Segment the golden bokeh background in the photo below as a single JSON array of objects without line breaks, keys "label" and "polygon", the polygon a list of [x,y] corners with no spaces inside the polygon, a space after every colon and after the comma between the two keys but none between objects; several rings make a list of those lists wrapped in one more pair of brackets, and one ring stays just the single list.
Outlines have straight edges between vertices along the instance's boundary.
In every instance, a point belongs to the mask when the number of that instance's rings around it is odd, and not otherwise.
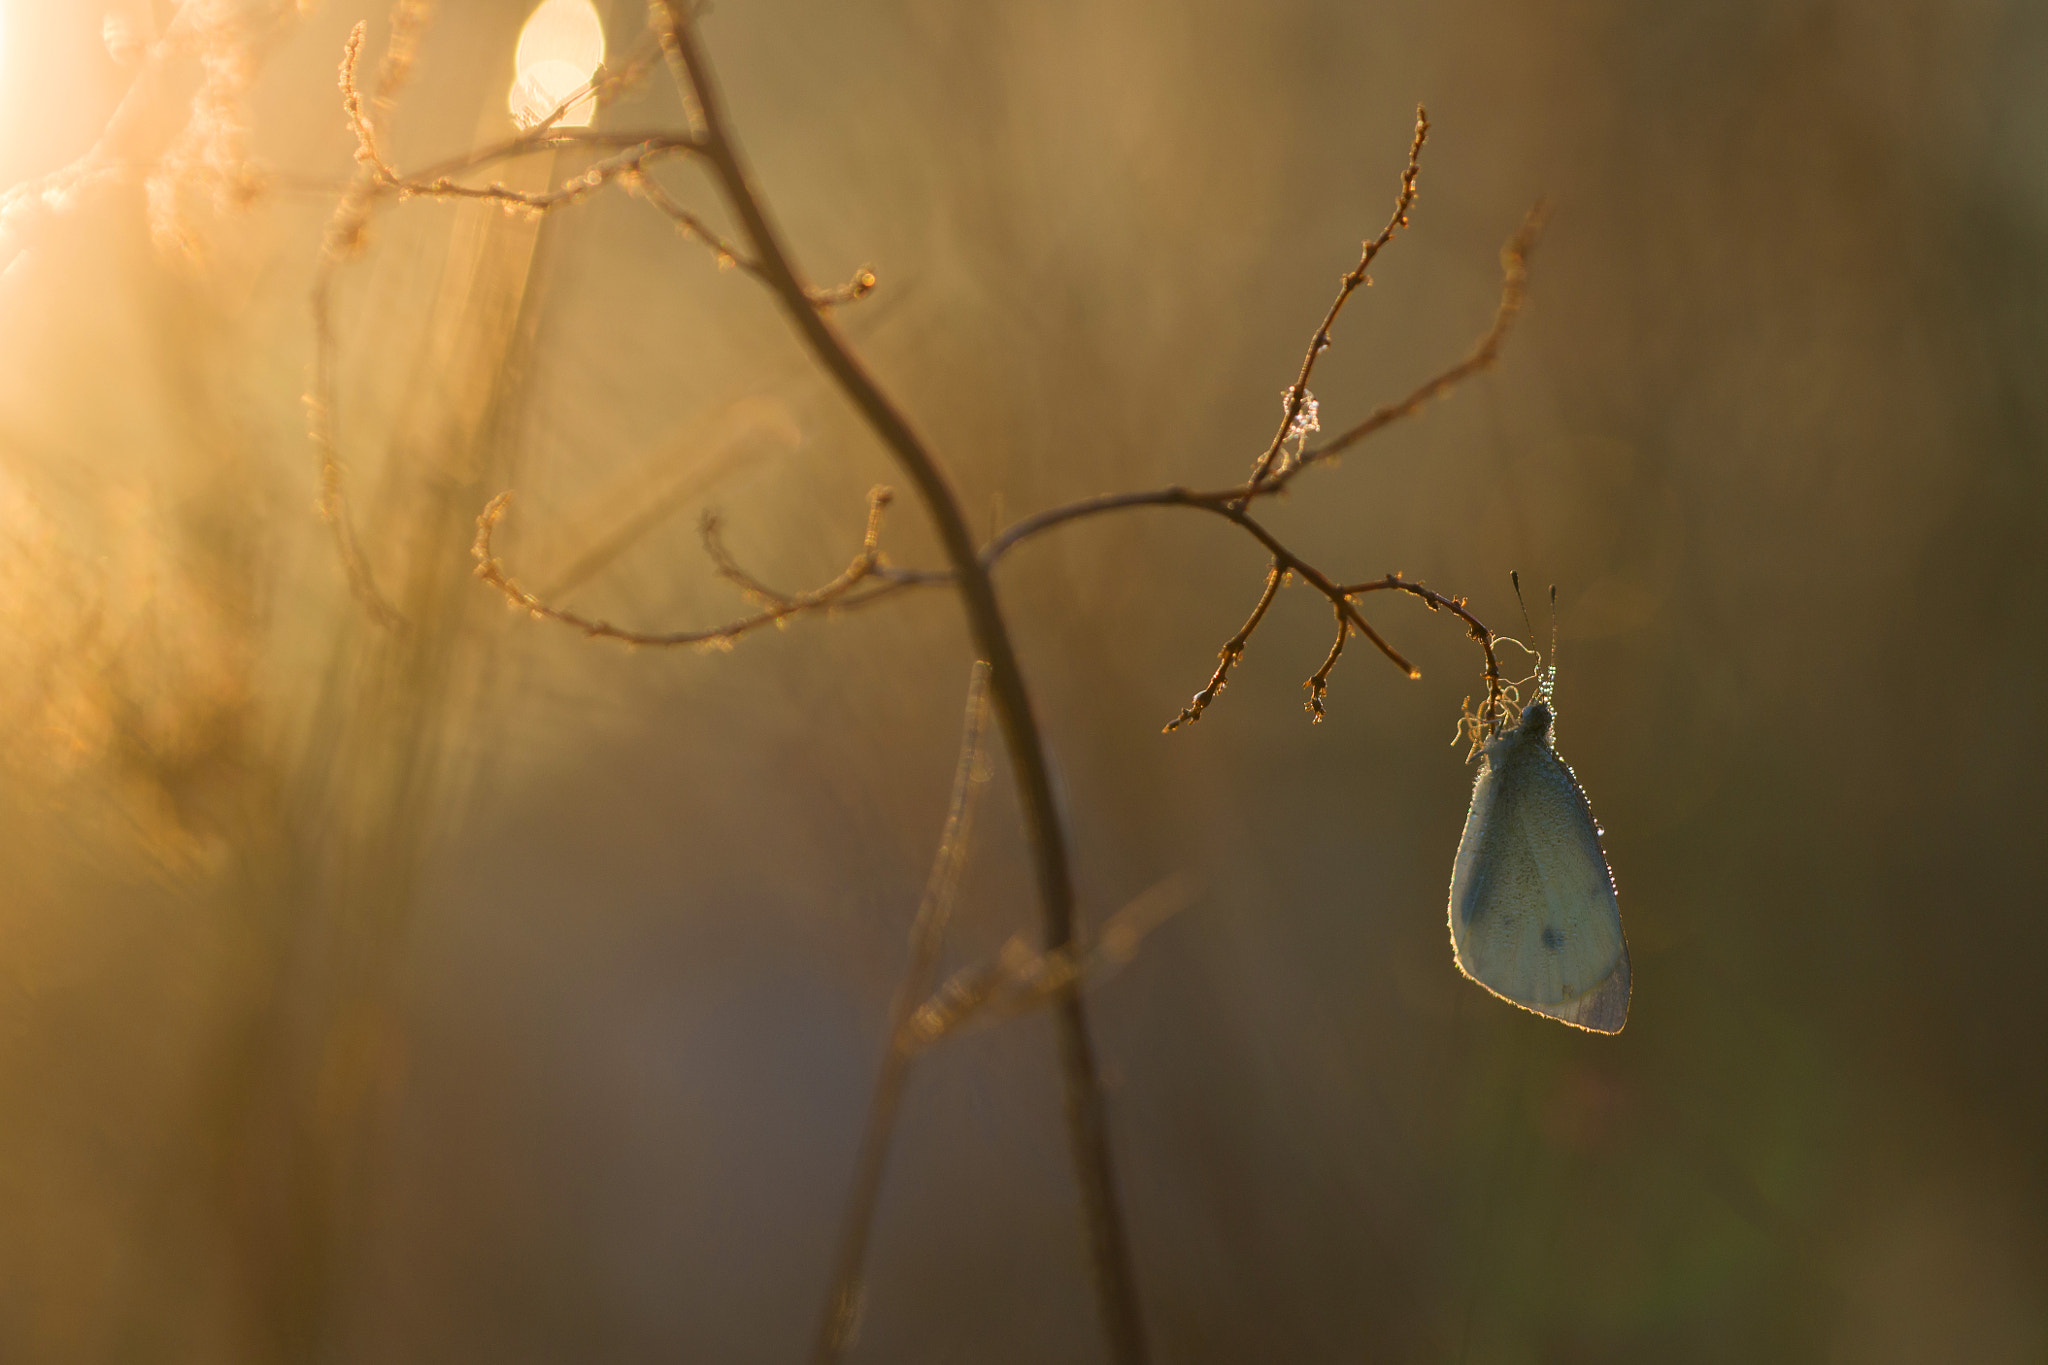
[{"label": "golden bokeh background", "polygon": [[[978,527],[1108,489],[1242,478],[1341,272],[1388,214],[1418,99],[1434,121],[1413,228],[1383,254],[1313,385],[1333,430],[1460,356],[1492,315],[1498,247],[1539,194],[1555,204],[1527,311],[1498,371],[1299,485],[1269,518],[1297,549],[1352,582],[1400,569],[1510,626],[1509,569],[1558,588],[1560,742],[1605,822],[1636,974],[1627,1032],[1596,1038],[1511,1009],[1457,977],[1445,938],[1444,894],[1472,773],[1448,741],[1479,668],[1469,640],[1413,602],[1373,603],[1419,683],[1354,644],[1313,727],[1299,689],[1327,649],[1327,608],[1289,590],[1201,724],[1161,737],[1258,594],[1263,558],[1220,522],[1161,511],[1074,526],[1012,555],[998,578],[1053,747],[1091,922],[1175,873],[1199,891],[1093,999],[1147,1320],[1160,1361],[2038,1361],[2048,1355],[2048,900],[2041,871],[2048,548],[2048,10],[2024,0],[1280,0],[726,1],[703,25],[760,180],[814,277],[880,276],[843,325],[949,465]],[[0,1357],[12,1361],[791,1361],[808,1349],[895,975],[946,799],[970,654],[956,603],[937,592],[748,639],[730,654],[627,652],[509,613],[470,573],[472,519],[493,493],[520,490],[500,548],[521,578],[597,615],[649,627],[715,622],[740,606],[696,542],[699,509],[720,507],[733,551],[772,584],[824,582],[857,547],[864,492],[894,472],[754,283],[616,192],[537,222],[473,205],[401,204],[335,278],[335,421],[366,556],[413,631],[384,632],[351,599],[322,524],[305,408],[324,227],[354,163],[333,72],[355,22],[385,51],[384,0],[11,0],[0,8],[0,180],[37,183],[0,211]],[[915,1070],[884,1194],[856,1360],[1028,1362],[1099,1358],[1047,1020],[1030,1016],[949,1039]],[[406,168],[505,136],[523,3],[440,0],[386,140]],[[980,962],[1034,917],[1015,804],[991,782],[947,964]],[[659,70],[598,126],[676,126],[677,99]],[[908,498],[886,531],[895,563],[939,562]],[[606,0],[608,50],[632,50],[643,7]],[[531,188],[582,169],[567,155],[505,171]],[[719,220],[707,185],[678,165],[662,181]]]}]

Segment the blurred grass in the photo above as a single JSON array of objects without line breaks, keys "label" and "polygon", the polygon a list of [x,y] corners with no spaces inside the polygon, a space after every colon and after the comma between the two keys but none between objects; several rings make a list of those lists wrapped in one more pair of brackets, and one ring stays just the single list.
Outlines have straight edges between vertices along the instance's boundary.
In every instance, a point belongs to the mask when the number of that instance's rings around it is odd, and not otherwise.
[{"label": "blurred grass", "polygon": [[[1258,592],[1261,559],[1217,528],[1161,513],[1076,527],[1006,562],[1002,581],[1056,748],[1092,915],[1185,868],[1209,891],[1099,997],[1148,1310],[1162,1360],[2027,1360],[2048,1351],[2048,1100],[2037,861],[2044,600],[2044,18],[2023,3],[1269,5],[911,3],[732,8],[707,29],[764,185],[817,277],[873,263],[883,290],[844,319],[989,523],[1087,492],[1241,476],[1337,275],[1387,209],[1416,98],[1436,121],[1415,228],[1387,253],[1318,374],[1325,421],[1360,413],[1461,352],[1491,313],[1494,249],[1539,190],[1560,205],[1535,268],[1535,305],[1497,374],[1308,483],[1275,514],[1290,542],[1357,579],[1398,568],[1508,621],[1507,569],[1560,585],[1560,739],[1607,827],[1639,979],[1629,1031],[1610,1044],[1519,1016],[1455,977],[1442,902],[1469,774],[1447,741],[1477,664],[1445,619],[1391,603],[1375,618],[1425,669],[1420,684],[1348,653],[1313,730],[1299,688],[1326,648],[1326,611],[1290,592],[1203,723],[1159,738]],[[506,615],[468,578],[468,521],[500,486],[522,490],[504,553],[537,579],[566,572],[671,489],[723,505],[734,551],[772,583],[830,576],[885,465],[757,292],[622,197],[532,226],[422,203],[399,207],[341,287],[342,430],[369,552],[418,629],[400,643],[360,620],[318,527],[301,408],[323,200],[280,192],[225,217],[193,201],[203,259],[165,259],[135,190],[81,196],[0,285],[0,944],[0,1357],[27,1360],[791,1358],[814,1322],[890,987],[944,802],[965,636],[942,595],[752,640],[730,656],[623,654]],[[883,1203],[860,1359],[1042,1360],[1095,1350],[1043,1020],[962,1037],[920,1064]],[[9,7],[3,164],[27,177],[81,151],[117,97],[94,6]],[[393,132],[399,161],[419,165],[499,127],[517,8],[448,0]],[[267,57],[249,120],[260,159],[338,180],[350,166],[331,73],[354,12],[327,5]],[[726,613],[682,503],[569,590],[572,603],[641,625]],[[1004,786],[993,784],[962,901],[955,960],[986,954],[1028,919],[1028,876]],[[898,562],[931,562],[924,528],[902,514],[889,531]],[[669,121],[673,99],[652,85],[620,122]]]}]

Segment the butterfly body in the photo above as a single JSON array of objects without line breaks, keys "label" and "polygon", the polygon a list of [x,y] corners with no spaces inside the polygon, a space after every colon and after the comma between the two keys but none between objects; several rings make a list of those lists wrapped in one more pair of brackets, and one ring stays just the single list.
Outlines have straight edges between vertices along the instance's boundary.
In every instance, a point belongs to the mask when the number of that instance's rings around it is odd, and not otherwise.
[{"label": "butterfly body", "polygon": [[1629,962],[1614,887],[1589,805],[1574,775],[1554,749],[1550,706],[1541,699],[1526,708],[1517,724],[1486,742],[1453,872],[1448,916],[1456,961],[1463,973],[1511,1003],[1591,1031],[1617,1034],[1626,1022],[1630,995]]}]

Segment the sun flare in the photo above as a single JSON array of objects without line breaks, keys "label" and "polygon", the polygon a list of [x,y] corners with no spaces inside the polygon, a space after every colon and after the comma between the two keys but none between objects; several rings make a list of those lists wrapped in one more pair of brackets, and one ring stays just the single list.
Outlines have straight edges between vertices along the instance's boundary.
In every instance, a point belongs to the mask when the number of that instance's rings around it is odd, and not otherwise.
[{"label": "sun flare", "polygon": [[[605,42],[601,20],[590,0],[545,0],[532,13],[521,32],[515,59],[516,78],[509,93],[508,108],[519,125],[526,128],[540,122],[587,83],[605,59]],[[595,100],[584,97],[564,113],[556,126],[585,127],[594,118]]]}]

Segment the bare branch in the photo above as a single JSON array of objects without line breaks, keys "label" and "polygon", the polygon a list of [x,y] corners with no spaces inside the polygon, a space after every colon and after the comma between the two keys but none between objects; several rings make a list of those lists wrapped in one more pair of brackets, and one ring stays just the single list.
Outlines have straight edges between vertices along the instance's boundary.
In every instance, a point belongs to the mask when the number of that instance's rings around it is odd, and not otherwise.
[{"label": "bare branch", "polygon": [[910,1026],[921,1002],[930,992],[945,934],[965,866],[975,808],[987,781],[986,760],[989,668],[978,660],[971,670],[963,728],[947,816],[909,937],[909,959],[890,1008],[886,1048],[871,1096],[837,1254],[832,1287],[812,1355],[815,1365],[831,1365],[850,1344],[858,1325],[866,1254],[901,1099],[915,1052]]},{"label": "bare branch", "polygon": [[[1144,507],[1188,508],[1213,514],[1241,528],[1267,550],[1280,572],[1295,574],[1330,601],[1334,609],[1410,678],[1420,678],[1420,672],[1364,619],[1332,579],[1286,546],[1238,504],[1239,490],[1200,493],[1176,486],[1147,492],[1107,495],[1051,509],[1015,524],[994,538],[980,554],[983,564],[993,565],[1001,556],[1032,536],[1068,522],[1109,512]],[[1268,599],[1262,598],[1260,608],[1226,647],[1226,653],[1235,653],[1210,684],[1166,729],[1171,730],[1195,718],[1214,698],[1214,692],[1262,619]]]},{"label": "bare branch", "polygon": [[1227,683],[1229,671],[1241,658],[1250,637],[1259,625],[1283,583],[1286,571],[1276,562],[1269,571],[1262,594],[1246,622],[1219,652],[1219,663],[1207,685],[1192,698],[1188,706],[1163,727],[1163,732],[1170,732],[1199,720],[1202,714]]},{"label": "bare branch", "polygon": [[1412,416],[1432,401],[1447,394],[1459,384],[1493,366],[1518,315],[1526,302],[1528,262],[1549,213],[1548,201],[1540,201],[1532,207],[1519,228],[1502,248],[1503,288],[1493,323],[1463,360],[1419,386],[1402,400],[1382,407],[1328,441],[1307,451],[1275,484],[1283,485],[1302,469],[1331,458],[1399,420]]},{"label": "bare branch", "polygon": [[1506,720],[1506,686],[1502,677],[1495,648],[1496,635],[1469,610],[1467,598],[1446,596],[1417,583],[1406,580],[1396,571],[1376,581],[1340,588],[1346,599],[1378,591],[1398,591],[1420,598],[1434,611],[1446,611],[1458,617],[1467,627],[1469,636],[1480,644],[1484,656],[1487,700],[1473,720],[1473,736],[1476,742],[1494,733]]},{"label": "bare branch", "polygon": [[408,628],[407,620],[382,592],[356,535],[345,469],[340,457],[334,421],[335,389],[335,344],[331,314],[331,267],[324,264],[317,273],[311,301],[314,333],[313,373],[307,400],[309,431],[319,458],[320,480],[319,513],[329,528],[350,591],[377,625],[400,635]]},{"label": "bare branch", "polygon": [[[984,670],[976,675],[1006,739],[1031,845],[1044,925],[1042,952],[1014,943],[994,965],[960,979],[914,1010],[914,987],[926,988],[939,930],[925,927],[931,905],[950,896],[959,854],[951,816],[913,938],[911,970],[892,1014],[891,1040],[871,1115],[837,1278],[821,1331],[818,1360],[834,1360],[850,1334],[865,1249],[905,1058],[973,1013],[1055,1005],[1069,1130],[1106,1338],[1117,1365],[1141,1365],[1148,1354],[1108,1138],[1102,1086],[1079,986],[1093,965],[1127,959],[1143,932],[1113,918],[1097,948],[1087,948],[1077,926],[1071,869],[1045,748],[990,575],[1001,556],[1035,534],[1097,514],[1143,506],[1188,507],[1221,517],[1257,541],[1271,558],[1266,584],[1251,615],[1223,648],[1209,683],[1166,729],[1192,723],[1220,693],[1283,585],[1296,576],[1330,602],[1338,636],[1307,685],[1312,717],[1322,719],[1329,678],[1354,630],[1412,678],[1420,675],[1365,619],[1352,598],[1397,588],[1464,619],[1487,656],[1488,695],[1474,727],[1497,726],[1505,702],[1491,634],[1456,600],[1391,576],[1347,589],[1290,550],[1246,510],[1254,499],[1278,494],[1299,473],[1420,408],[1494,362],[1525,295],[1527,255],[1541,220],[1540,204],[1503,252],[1505,283],[1494,323],[1465,360],[1321,446],[1307,447],[1318,409],[1308,385],[1348,298],[1369,283],[1373,260],[1409,222],[1429,122],[1421,108],[1393,214],[1345,276],[1284,397],[1282,424],[1244,485],[1204,493],[1180,487],[1099,497],[1042,512],[1005,530],[977,551],[943,467],[835,329],[830,309],[870,293],[876,276],[864,267],[847,284],[822,290],[806,284],[752,182],[733,137],[687,0],[654,0],[655,30],[690,120],[688,133],[627,136],[555,129],[569,106],[601,89],[595,81],[523,135],[408,178],[391,168],[353,83],[362,30],[351,37],[341,82],[362,169],[336,214],[330,262],[352,252],[379,201],[417,197],[480,199],[516,212],[546,213],[617,184],[647,201],[726,264],[766,284],[816,360],[895,458],[930,513],[950,567],[944,571],[899,570],[882,563],[878,525],[887,492],[875,494],[861,551],[838,577],[809,593],[781,593],[742,567],[725,547],[716,515],[705,517],[704,541],[715,568],[759,610],[707,631],[630,631],[546,602],[511,579],[492,551],[510,494],[494,499],[477,520],[477,573],[516,606],[595,636],[646,645],[728,645],[742,633],[801,614],[859,606],[908,587],[950,583],[959,593]],[[556,189],[529,191],[457,180],[501,160],[576,145],[609,153]],[[738,228],[730,241],[653,179],[650,163],[672,156],[697,156],[710,171]],[[324,448],[345,562],[358,563],[330,436]],[[973,704],[969,738],[979,743]]]},{"label": "bare branch", "polygon": [[540,153],[581,148],[599,151],[616,151],[646,144],[681,155],[697,154],[702,150],[694,136],[655,129],[617,130],[578,127],[529,130],[420,168],[401,179],[416,181],[428,181],[473,172],[498,163]]},{"label": "bare branch", "polygon": [[[1141,507],[1183,507],[1208,512],[1231,521],[1259,541],[1274,556],[1266,592],[1245,627],[1226,644],[1211,682],[1166,728],[1169,732],[1197,719],[1217,695],[1263,617],[1279,582],[1272,574],[1296,573],[1330,600],[1341,626],[1327,658],[1308,682],[1308,709],[1315,722],[1324,719],[1328,680],[1351,630],[1357,629],[1412,678],[1420,674],[1360,617],[1349,600],[1351,595],[1286,548],[1244,511],[1253,498],[1278,494],[1308,465],[1325,460],[1398,420],[1416,414],[1425,404],[1495,363],[1507,334],[1526,299],[1528,258],[1548,210],[1539,202],[1502,249],[1503,290],[1493,323],[1464,360],[1424,384],[1400,402],[1382,408],[1326,445],[1308,450],[1281,466],[1274,463],[1305,408],[1307,379],[1317,355],[1328,345],[1328,329],[1350,293],[1364,280],[1364,268],[1404,222],[1414,196],[1414,175],[1427,124],[1419,109],[1417,134],[1394,217],[1380,236],[1369,243],[1358,267],[1345,276],[1344,288],[1312,342],[1298,385],[1289,393],[1287,418],[1249,483],[1232,489],[1197,491],[1180,486],[1092,497],[1042,511],[1007,527],[981,549],[980,563],[989,568],[1023,541],[1069,522]],[[1463,604],[1392,577],[1373,588],[1396,586],[1431,601],[1433,609],[1450,609],[1466,616],[1487,656],[1487,698],[1471,727],[1476,738],[1494,732],[1504,712],[1502,685],[1489,634],[1463,611]]]},{"label": "bare branch", "polygon": [[702,515],[699,528],[701,541],[718,574],[733,584],[745,598],[759,605],[775,606],[787,605],[791,597],[767,586],[738,564],[725,545],[722,534],[723,520],[717,511],[708,509]]},{"label": "bare branch", "polygon": [[[398,199],[425,198],[468,199],[495,203],[508,210],[540,215],[578,204],[615,182],[636,188],[644,181],[647,167],[655,160],[694,153],[697,149],[689,140],[657,135],[595,162],[554,189],[541,191],[518,190],[499,182],[477,185],[465,185],[446,175],[433,178],[397,178],[386,183]],[[554,146],[591,145],[587,139],[570,139],[558,144],[551,139],[539,139],[521,152],[548,150]]]},{"label": "bare branch", "polygon": [[1414,135],[1393,213],[1380,235],[1365,242],[1358,263],[1340,279],[1340,290],[1311,339],[1295,382],[1287,391],[1283,419],[1267,450],[1258,459],[1248,484],[1247,498],[1256,492],[1274,470],[1287,439],[1307,432],[1302,417],[1314,400],[1309,396],[1309,381],[1321,353],[1331,345],[1333,325],[1353,292],[1370,283],[1368,270],[1378,254],[1408,222],[1408,215],[1416,199],[1420,156],[1428,135],[1429,125],[1425,109],[1418,105]]},{"label": "bare branch", "polygon": [[1199,492],[1177,485],[1159,489],[1100,495],[1047,509],[1012,524],[994,537],[980,550],[979,559],[985,568],[992,568],[999,560],[1018,545],[1042,533],[1068,523],[1108,513],[1144,507],[1187,507],[1226,513],[1230,503],[1246,489],[1234,489],[1217,492]]},{"label": "bare branch", "polygon": [[[698,42],[688,0],[657,0],[668,21],[661,39],[680,93],[705,143],[705,153],[728,203],[783,310],[823,370],[829,374],[912,482],[929,514],[952,571],[977,651],[990,665],[991,706],[1005,736],[1033,858],[1047,951],[1067,947],[1076,937],[1076,900],[1065,831],[1043,740],[1008,625],[956,494],[943,468],[901,411],[857,358],[799,272],[754,186],[728,127],[721,94]],[[1078,992],[1068,988],[1056,1000],[1055,1017],[1068,1131],[1106,1344],[1117,1365],[1143,1365],[1149,1358],[1130,1243],[1117,1185],[1102,1084],[1084,1004]]]},{"label": "bare branch", "polygon": [[[723,518],[714,510],[707,510],[700,520],[700,537],[717,573],[735,586],[746,599],[763,606],[800,609],[803,595],[783,593],[767,585],[739,564],[723,542]],[[946,572],[895,568],[882,561],[878,545],[871,540],[869,547],[875,551],[876,561],[868,571],[869,577],[899,586],[938,586],[953,583],[953,576]],[[876,489],[870,496],[886,504],[890,496],[887,489]],[[878,519],[870,518],[870,537],[878,531]]]},{"label": "bare branch", "polygon": [[[409,177],[398,172],[381,147],[369,107],[386,112],[410,71],[427,14],[425,0],[399,0],[394,12],[392,40],[381,67],[374,100],[363,99],[356,77],[367,27],[359,21],[345,44],[339,75],[344,113],[357,144],[358,177],[338,207],[329,235],[331,252],[343,256],[353,255],[378,201],[388,198],[435,197],[495,200],[508,208],[541,212],[579,201],[609,182],[639,174],[652,159],[702,151],[695,138],[687,134],[600,132],[588,129],[557,129],[555,125],[578,103],[593,99],[601,108],[641,78],[658,55],[658,46],[645,40],[620,72],[596,74],[559,102],[546,117],[514,137],[445,161]],[[456,183],[453,177],[504,160],[572,146],[614,149],[616,153],[552,193],[518,191],[501,184],[474,186]]]},{"label": "bare branch", "polygon": [[1350,624],[1343,611],[1333,608],[1336,618],[1336,636],[1324,662],[1304,685],[1310,694],[1306,706],[1312,716],[1312,723],[1320,723],[1325,717],[1325,700],[1329,678],[1340,657],[1350,631]]},{"label": "bare branch", "polygon": [[1041,953],[1033,952],[1022,935],[1008,939],[993,961],[955,973],[913,1013],[906,1027],[904,1047],[921,1051],[983,1018],[1016,1016],[1043,1005],[1085,982],[1100,982],[1132,962],[1147,935],[1192,903],[1195,888],[1190,878],[1176,873],[1154,885],[1108,919],[1092,943]]},{"label": "bare branch", "polygon": [[345,114],[357,143],[356,160],[359,166],[373,178],[394,183],[399,178],[376,144],[376,135],[363,98],[358,90],[355,77],[367,30],[366,21],[357,21],[346,40],[338,78]]},{"label": "bare branch", "polygon": [[[356,143],[357,174],[339,199],[327,231],[327,249],[315,276],[311,299],[314,327],[314,363],[308,403],[311,435],[320,460],[320,512],[329,525],[351,591],[376,623],[399,632],[406,620],[379,587],[355,528],[335,424],[335,337],[331,318],[335,269],[363,251],[371,219],[382,202],[415,197],[478,199],[497,202],[509,210],[539,213],[580,201],[611,182],[643,176],[651,160],[699,151],[692,137],[663,134],[626,134],[554,129],[554,124],[576,103],[589,97],[602,105],[639,78],[658,55],[658,47],[646,41],[621,72],[594,78],[561,102],[543,122],[514,138],[465,155],[414,177],[400,175],[386,156],[370,108],[387,115],[413,66],[419,38],[431,14],[427,0],[396,0],[390,41],[380,68],[373,98],[365,100],[357,79],[367,27],[359,21],[347,39],[337,75],[344,113]],[[618,149],[554,192],[530,193],[495,184],[480,187],[457,184],[451,177],[501,160],[572,146]]]},{"label": "bare branch", "polygon": [[881,516],[892,496],[885,487],[870,493],[870,510],[862,549],[840,575],[818,589],[785,597],[776,595],[758,612],[714,627],[695,631],[649,632],[630,630],[543,601],[511,579],[494,553],[493,537],[511,502],[511,493],[501,493],[481,512],[472,553],[478,562],[477,576],[498,589],[511,605],[526,610],[536,618],[560,622],[589,636],[644,647],[727,646],[748,632],[809,612],[858,608],[907,588],[951,581],[949,576],[889,570],[880,562],[879,535]]},{"label": "bare branch", "polygon": [[736,267],[757,278],[766,281],[761,265],[747,256],[738,248],[706,225],[702,219],[676,201],[656,181],[643,179],[627,187],[635,194],[645,199],[658,210],[673,220],[682,234],[699,242],[711,250],[722,267]]},{"label": "bare branch", "polygon": [[1422,384],[1399,402],[1383,406],[1327,443],[1307,449],[1299,459],[1263,480],[1231,488],[1201,491],[1178,485],[1157,489],[1100,495],[1047,509],[1008,526],[982,549],[981,560],[990,567],[1021,542],[1068,522],[1138,507],[1175,506],[1217,511],[1279,493],[1307,467],[1328,460],[1397,421],[1418,413],[1424,406],[1495,363],[1509,333],[1527,298],[1527,263],[1547,215],[1547,205],[1539,202],[1502,249],[1503,289],[1494,320],[1465,359]]}]

